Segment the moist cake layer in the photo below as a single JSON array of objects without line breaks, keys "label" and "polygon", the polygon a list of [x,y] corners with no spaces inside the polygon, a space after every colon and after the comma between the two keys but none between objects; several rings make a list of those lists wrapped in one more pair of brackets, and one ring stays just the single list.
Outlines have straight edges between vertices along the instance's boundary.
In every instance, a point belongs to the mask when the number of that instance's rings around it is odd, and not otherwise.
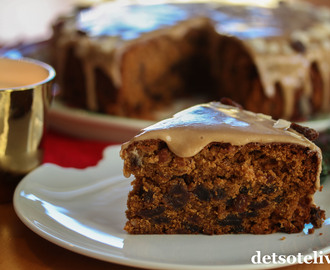
[{"label": "moist cake layer", "polygon": [[316,190],[316,186],[319,162],[318,154],[301,145],[271,143],[267,144],[251,143],[241,146],[234,146],[228,143],[211,143],[195,156],[183,158],[174,155],[162,140],[148,140],[146,141],[137,141],[130,145],[124,155],[127,160],[125,164],[125,171],[134,174],[133,189],[129,194],[127,215],[128,221],[125,228],[130,234],[145,233],[193,233],[216,234],[239,233],[267,234],[277,232],[297,233],[301,231],[306,223],[312,223],[316,228],[321,226],[324,212],[314,205],[312,197]]}]

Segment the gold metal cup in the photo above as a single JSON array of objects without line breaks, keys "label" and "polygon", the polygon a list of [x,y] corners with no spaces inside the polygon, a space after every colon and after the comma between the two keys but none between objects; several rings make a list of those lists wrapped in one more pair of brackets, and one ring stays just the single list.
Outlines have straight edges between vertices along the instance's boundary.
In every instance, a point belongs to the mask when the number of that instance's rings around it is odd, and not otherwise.
[{"label": "gold metal cup", "polygon": [[47,113],[51,103],[52,97],[52,82],[55,76],[55,72],[52,67],[42,62],[26,58],[16,59],[0,58],[0,202],[6,202],[11,201],[14,190],[19,181],[28,173],[41,164],[43,157],[43,147],[42,143],[46,129],[47,119]]}]

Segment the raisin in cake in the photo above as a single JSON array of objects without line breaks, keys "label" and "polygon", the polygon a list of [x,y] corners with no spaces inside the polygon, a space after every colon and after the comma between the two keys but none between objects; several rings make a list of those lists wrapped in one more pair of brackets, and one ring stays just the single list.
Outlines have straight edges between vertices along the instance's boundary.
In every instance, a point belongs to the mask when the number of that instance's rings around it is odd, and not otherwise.
[{"label": "raisin in cake", "polygon": [[314,193],[320,189],[321,151],[312,141],[318,134],[312,130],[284,120],[276,121],[264,114],[257,114],[232,106],[216,102],[212,102],[191,107],[174,115],[174,117],[164,120],[144,129],[134,138],[122,145],[121,156],[124,161],[124,176],[134,175],[133,187],[128,196],[126,215],[128,219],[124,230],[132,234],[219,234],[240,233],[267,234],[277,232],[296,233],[302,231],[306,223],[312,223],[315,228],[320,228],[325,217],[325,212],[315,205],[313,199]]},{"label": "raisin in cake", "polygon": [[54,27],[54,58],[63,100],[68,104],[99,112],[130,117],[150,119],[155,118],[155,111],[172,105],[178,100],[184,98],[203,98],[207,102],[227,96],[243,105],[246,109],[271,115],[275,118],[296,119],[305,118],[319,112],[326,112],[330,110],[330,11],[324,7],[316,7],[301,3],[283,4],[273,7],[244,6],[213,2],[205,3],[190,3],[186,1],[169,1],[163,4],[153,4],[146,0],[143,5],[128,4],[123,1],[102,4],[83,10],[71,17],[61,19]]}]

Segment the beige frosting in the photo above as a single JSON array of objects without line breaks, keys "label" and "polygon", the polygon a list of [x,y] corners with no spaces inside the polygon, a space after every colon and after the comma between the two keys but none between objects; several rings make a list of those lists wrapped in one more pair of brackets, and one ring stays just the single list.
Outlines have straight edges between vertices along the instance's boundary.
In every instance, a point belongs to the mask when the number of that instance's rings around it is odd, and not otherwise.
[{"label": "beige frosting", "polygon": [[171,118],[159,122],[144,129],[129,142],[123,144],[122,149],[124,149],[131,143],[138,140],[157,139],[165,141],[172,152],[181,157],[189,157],[193,156],[203,149],[208,144],[212,142],[217,142],[230,143],[233,145],[243,145],[254,142],[263,143],[291,143],[305,146],[321,154],[320,150],[317,146],[302,135],[290,128],[291,122],[284,120],[275,121],[270,116],[262,114],[257,114],[234,107],[222,104],[218,102],[213,102],[194,106],[176,114]]},{"label": "beige frosting", "polygon": [[[258,113],[254,113],[234,107],[222,104],[218,102],[212,102],[194,106],[176,114],[171,118],[159,122],[144,129],[137,135],[128,142],[123,143],[121,152],[125,149],[132,143],[136,141],[151,139],[159,139],[167,143],[170,150],[179,157],[189,157],[193,156],[199,152],[207,145],[212,142],[217,142],[230,143],[233,145],[243,145],[254,142],[261,143],[291,143],[301,145],[307,147],[312,151],[316,151],[322,161],[322,155],[321,150],[304,136],[290,128],[291,122],[282,119],[275,121],[270,116]],[[315,186],[318,191],[320,188],[320,175],[322,167],[321,162],[319,164]]]}]

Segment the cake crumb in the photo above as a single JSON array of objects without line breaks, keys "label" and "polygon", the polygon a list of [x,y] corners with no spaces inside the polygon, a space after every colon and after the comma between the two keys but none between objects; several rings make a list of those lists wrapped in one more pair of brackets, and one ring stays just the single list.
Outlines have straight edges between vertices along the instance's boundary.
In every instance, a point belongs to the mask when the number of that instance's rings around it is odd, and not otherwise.
[{"label": "cake crumb", "polygon": [[282,236],[284,237],[280,238],[281,241],[286,239],[286,237]]},{"label": "cake crumb", "polygon": [[313,234],[315,230],[314,228],[310,228],[309,230],[308,228],[308,234]]},{"label": "cake crumb", "polygon": [[320,236],[324,235],[322,234],[324,233],[319,233]]}]

